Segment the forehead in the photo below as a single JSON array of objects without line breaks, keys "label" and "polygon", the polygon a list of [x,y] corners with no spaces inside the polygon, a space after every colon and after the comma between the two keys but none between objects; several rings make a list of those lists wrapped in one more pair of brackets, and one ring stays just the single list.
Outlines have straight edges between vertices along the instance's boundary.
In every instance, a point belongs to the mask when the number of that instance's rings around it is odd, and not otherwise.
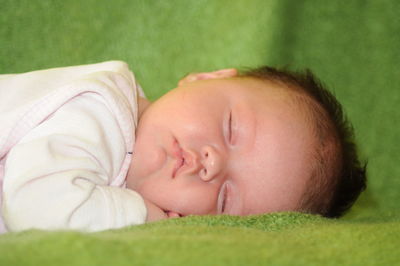
[{"label": "forehead", "polygon": [[275,83],[266,80],[264,81],[253,78],[245,77],[235,77],[233,78],[216,79],[206,80],[202,80],[190,83],[183,87],[184,90],[194,97],[199,97],[203,96],[229,99],[230,98],[237,98],[238,96],[241,101],[254,101],[264,103],[267,101],[274,100],[282,103],[287,102],[291,99],[291,91]]}]

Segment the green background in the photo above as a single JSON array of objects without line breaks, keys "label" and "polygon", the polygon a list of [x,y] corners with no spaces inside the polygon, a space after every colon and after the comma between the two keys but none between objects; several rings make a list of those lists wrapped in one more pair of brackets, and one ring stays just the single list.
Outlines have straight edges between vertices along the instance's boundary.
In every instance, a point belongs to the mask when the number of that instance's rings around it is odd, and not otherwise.
[{"label": "green background", "polygon": [[218,217],[194,217],[95,234],[29,232],[0,236],[0,265],[47,263],[57,263],[61,265],[98,264],[132,265],[131,263],[154,265],[197,264],[233,265],[270,263],[287,265],[336,264],[391,264],[400,260],[394,247],[399,246],[400,154],[398,142],[400,115],[398,108],[400,101],[400,2],[395,0],[369,1],[354,0],[346,1],[246,0],[149,1],[41,0],[0,0],[0,73],[18,73],[37,69],[99,62],[114,59],[124,60],[129,63],[149,98],[154,100],[175,85],[180,78],[189,72],[206,71],[227,67],[253,67],[261,65],[288,66],[294,69],[310,68],[321,78],[341,102],[355,129],[361,157],[368,160],[368,188],[351,212],[341,220],[328,220],[315,216],[296,214],[277,214],[246,218]]}]

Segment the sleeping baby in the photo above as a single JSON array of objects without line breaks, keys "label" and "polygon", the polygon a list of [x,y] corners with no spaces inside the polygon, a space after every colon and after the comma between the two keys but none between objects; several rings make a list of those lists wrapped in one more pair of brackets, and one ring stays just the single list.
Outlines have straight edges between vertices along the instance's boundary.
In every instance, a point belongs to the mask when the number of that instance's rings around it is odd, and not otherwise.
[{"label": "sleeping baby", "polygon": [[42,70],[20,74],[0,75],[0,181],[1,211],[0,228],[1,232],[26,230],[32,228],[49,230],[70,229],[88,231],[97,231],[188,215],[252,215],[283,211],[295,211],[337,218],[350,208],[366,185],[365,168],[358,159],[351,126],[342,113],[340,103],[308,72],[300,73],[263,67],[239,73],[236,69],[224,69],[213,72],[189,74],[180,81],[177,87],[150,104],[125,62],[110,61],[97,64]]}]

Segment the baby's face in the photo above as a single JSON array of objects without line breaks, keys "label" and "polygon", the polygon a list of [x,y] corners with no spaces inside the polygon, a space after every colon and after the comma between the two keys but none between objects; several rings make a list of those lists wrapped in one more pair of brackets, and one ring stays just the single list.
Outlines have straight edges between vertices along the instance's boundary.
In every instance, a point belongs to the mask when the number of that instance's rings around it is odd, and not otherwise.
[{"label": "baby's face", "polygon": [[297,107],[289,102],[287,91],[254,79],[246,78],[227,78],[190,82],[170,91],[146,109],[139,121],[132,165],[128,175],[127,185],[166,211],[173,211],[184,216],[192,214],[196,215],[217,214],[244,215],[265,213],[279,211],[296,210],[309,178],[311,151],[314,144],[311,131]]}]

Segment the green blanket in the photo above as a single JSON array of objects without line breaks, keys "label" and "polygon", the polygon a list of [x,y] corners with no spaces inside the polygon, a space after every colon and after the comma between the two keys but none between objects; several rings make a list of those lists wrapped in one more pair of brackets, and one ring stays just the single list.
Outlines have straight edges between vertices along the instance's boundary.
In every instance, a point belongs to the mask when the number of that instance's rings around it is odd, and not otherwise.
[{"label": "green blanket", "polygon": [[0,235],[0,265],[267,265],[393,265],[400,261],[400,226],[400,168],[397,164],[400,154],[399,135],[400,113],[397,109],[400,102],[400,22],[399,18],[400,2],[395,0],[379,1],[332,1],[250,0],[143,1],[116,0],[110,1],[88,0],[64,1],[0,0],[0,73],[23,72],[36,69],[98,62],[113,59],[128,61],[149,98],[154,99],[175,86],[178,79],[189,72],[213,70],[224,67],[242,67],[266,64],[278,66],[288,65],[295,69],[307,67],[312,69],[339,98],[355,128],[362,157],[369,161],[369,186],[351,212],[341,219],[331,220],[317,216],[292,213],[283,213],[246,217],[190,217],[168,220],[140,226],[89,234],[73,232],[54,232],[32,231]]}]

